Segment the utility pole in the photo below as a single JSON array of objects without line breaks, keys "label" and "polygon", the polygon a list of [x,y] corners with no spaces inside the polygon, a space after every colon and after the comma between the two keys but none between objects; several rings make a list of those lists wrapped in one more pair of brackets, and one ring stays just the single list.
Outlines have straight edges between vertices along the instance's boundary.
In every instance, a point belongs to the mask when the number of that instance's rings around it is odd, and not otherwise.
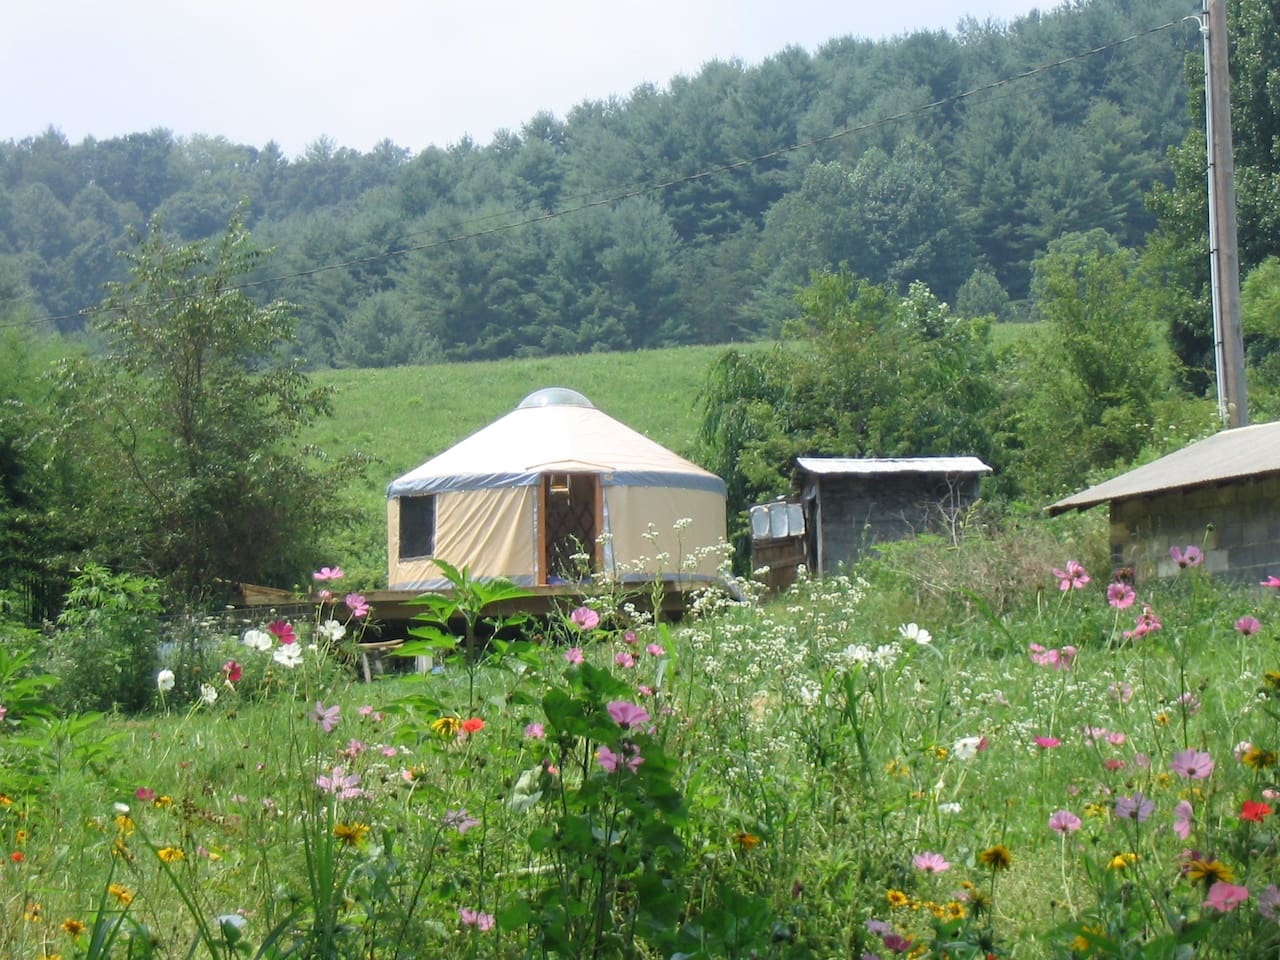
[{"label": "utility pole", "polygon": [[1229,90],[1228,44],[1225,0],[1203,0],[1202,34],[1204,43],[1210,264],[1219,413],[1227,427],[1241,427],[1249,424],[1240,310],[1239,266]]}]

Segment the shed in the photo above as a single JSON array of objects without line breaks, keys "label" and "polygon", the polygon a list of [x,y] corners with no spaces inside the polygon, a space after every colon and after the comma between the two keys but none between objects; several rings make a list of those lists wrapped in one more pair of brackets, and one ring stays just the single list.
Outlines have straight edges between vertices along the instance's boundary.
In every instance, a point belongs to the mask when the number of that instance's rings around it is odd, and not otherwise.
[{"label": "shed", "polygon": [[1110,548],[1114,566],[1132,568],[1136,579],[1168,576],[1180,569],[1169,553],[1170,547],[1198,546],[1203,552],[1205,569],[1230,579],[1256,583],[1280,571],[1280,421],[1225,430],[1168,455],[1058,501],[1046,508],[1051,515],[1108,503]]},{"label": "shed", "polygon": [[480,578],[503,578],[535,590],[580,582],[587,573],[602,573],[619,582],[646,582],[660,575],[665,582],[683,585],[716,580],[719,560],[706,548],[721,545],[727,532],[724,481],[600,411],[583,394],[564,388],[546,388],[528,395],[513,411],[390,483],[388,490],[388,583],[391,590],[436,590],[449,586],[433,559],[441,559]]},{"label": "shed", "polygon": [[973,456],[894,458],[797,457],[808,521],[809,562],[813,570],[825,573],[855,562],[876,544],[910,537],[920,533],[941,530],[954,531],[956,518],[977,502],[981,480],[992,468]]}]

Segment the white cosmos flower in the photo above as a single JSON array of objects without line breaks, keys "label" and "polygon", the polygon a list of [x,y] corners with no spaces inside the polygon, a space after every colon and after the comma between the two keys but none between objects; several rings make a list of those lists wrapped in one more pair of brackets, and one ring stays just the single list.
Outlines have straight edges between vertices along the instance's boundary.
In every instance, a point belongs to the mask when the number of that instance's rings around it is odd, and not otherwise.
[{"label": "white cosmos flower", "polygon": [[331,643],[336,643],[342,639],[346,633],[346,629],[344,625],[335,619],[331,619],[322,623],[316,628],[316,632],[324,639]]},{"label": "white cosmos flower", "polygon": [[162,693],[170,691],[174,688],[176,680],[173,671],[168,669],[162,669],[157,675],[156,680],[158,689]]},{"label": "white cosmos flower", "polygon": [[301,664],[303,657],[302,650],[297,643],[280,645],[273,654],[273,660],[285,667],[291,669]]},{"label": "white cosmos flower", "polygon": [[255,650],[262,652],[269,651],[273,645],[273,640],[270,634],[264,631],[256,629],[248,629],[243,636],[243,641],[245,645]]},{"label": "white cosmos flower", "polygon": [[206,704],[213,705],[217,700],[219,695],[217,690],[213,685],[206,683],[202,683],[200,689],[201,697]]},{"label": "white cosmos flower", "polygon": [[899,627],[899,632],[904,640],[912,640],[920,645],[927,645],[931,643],[932,637],[929,631],[919,626],[918,624],[912,622]]},{"label": "white cosmos flower", "polygon": [[973,759],[978,751],[982,742],[982,738],[977,736],[972,736],[958,739],[953,746],[952,753],[955,758],[962,761],[967,761]]}]

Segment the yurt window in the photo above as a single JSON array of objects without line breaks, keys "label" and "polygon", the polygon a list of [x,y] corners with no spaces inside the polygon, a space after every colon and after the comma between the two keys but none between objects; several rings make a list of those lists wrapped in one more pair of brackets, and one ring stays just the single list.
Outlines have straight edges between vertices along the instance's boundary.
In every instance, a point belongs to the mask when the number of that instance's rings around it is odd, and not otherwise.
[{"label": "yurt window", "polygon": [[401,558],[429,557],[434,554],[435,519],[435,496],[407,496],[400,498],[400,554]]}]

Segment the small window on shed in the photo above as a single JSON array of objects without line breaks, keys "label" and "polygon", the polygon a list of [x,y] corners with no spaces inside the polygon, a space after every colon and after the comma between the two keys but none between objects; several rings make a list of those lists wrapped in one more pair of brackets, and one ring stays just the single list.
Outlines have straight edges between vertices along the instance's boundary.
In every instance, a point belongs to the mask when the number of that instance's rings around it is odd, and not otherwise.
[{"label": "small window on shed", "polygon": [[403,559],[433,556],[435,547],[435,496],[410,496],[400,498],[400,527],[399,534],[400,558]]}]

